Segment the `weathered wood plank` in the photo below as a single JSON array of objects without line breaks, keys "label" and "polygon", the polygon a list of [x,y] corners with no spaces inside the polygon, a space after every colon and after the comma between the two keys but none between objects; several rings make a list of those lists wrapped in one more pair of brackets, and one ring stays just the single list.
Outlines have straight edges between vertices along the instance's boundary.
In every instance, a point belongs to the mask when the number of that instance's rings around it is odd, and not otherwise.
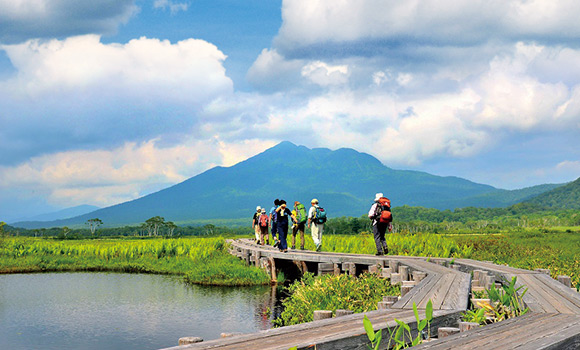
[{"label": "weathered wood plank", "polygon": [[441,308],[450,310],[457,309],[461,309],[466,310],[468,307],[470,295],[471,275],[466,273],[460,273],[458,277],[459,281],[454,282],[457,284],[450,292],[447,296]]},{"label": "weathered wood plank", "polygon": [[418,302],[417,304],[419,308],[425,308],[429,300],[431,300],[433,305],[433,309],[441,309],[447,295],[457,275],[458,274],[452,273],[446,273],[437,281],[437,285],[428,292],[423,299]]},{"label": "weathered wood plank", "polygon": [[575,292],[550,277],[549,275],[542,274],[540,275],[534,276],[539,280],[543,282],[547,285],[553,290],[555,291],[564,298],[576,306],[580,307],[580,293]]},{"label": "weathered wood plank", "polygon": [[518,275],[518,282],[527,287],[528,289],[527,293],[533,296],[541,303],[543,308],[547,310],[547,312],[552,313],[557,313],[565,309],[568,313],[571,312],[562,302],[551,293],[546,293],[543,288],[543,284],[541,282],[530,276],[524,275]]}]

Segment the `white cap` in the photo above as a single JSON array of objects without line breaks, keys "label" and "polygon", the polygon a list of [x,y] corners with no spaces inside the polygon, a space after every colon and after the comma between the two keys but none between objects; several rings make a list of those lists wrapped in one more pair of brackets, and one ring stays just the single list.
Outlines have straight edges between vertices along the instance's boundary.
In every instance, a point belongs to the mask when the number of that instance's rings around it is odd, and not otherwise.
[{"label": "white cap", "polygon": [[376,193],[375,196],[375,201],[377,201],[382,197],[384,197],[383,193]]},{"label": "white cap", "polygon": [[256,211],[260,211],[261,209],[260,205],[259,207],[258,205],[256,208]]}]

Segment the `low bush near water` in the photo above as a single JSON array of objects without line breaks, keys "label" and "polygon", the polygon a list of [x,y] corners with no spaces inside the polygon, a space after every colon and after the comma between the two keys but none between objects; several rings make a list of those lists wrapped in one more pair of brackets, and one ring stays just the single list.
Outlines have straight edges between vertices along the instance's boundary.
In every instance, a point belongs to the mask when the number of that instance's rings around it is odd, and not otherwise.
[{"label": "low bush near water", "polygon": [[400,287],[391,285],[388,280],[381,278],[374,274],[364,274],[358,278],[348,275],[326,275],[315,278],[312,274],[308,273],[299,281],[297,281],[288,287],[288,292],[290,296],[283,301],[284,310],[279,318],[273,322],[278,326],[283,326],[312,321],[314,310],[330,310],[334,312],[338,309],[347,309],[356,313],[368,311],[377,309],[377,304],[385,295],[400,295]]},{"label": "low bush near water", "polygon": [[212,238],[162,239],[125,239],[61,241],[29,238],[5,238],[0,241],[0,273],[67,271],[102,271],[152,273],[183,275],[188,282],[215,285],[252,285],[269,283],[269,276],[260,269],[245,266],[241,261],[225,252],[225,240],[221,236]]}]

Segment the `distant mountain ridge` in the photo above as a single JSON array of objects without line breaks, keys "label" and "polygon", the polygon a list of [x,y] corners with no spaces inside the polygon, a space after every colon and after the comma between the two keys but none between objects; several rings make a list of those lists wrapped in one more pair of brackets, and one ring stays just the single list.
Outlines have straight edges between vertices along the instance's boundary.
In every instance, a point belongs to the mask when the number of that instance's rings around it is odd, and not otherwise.
[{"label": "distant mountain ridge", "polygon": [[532,202],[541,206],[549,208],[568,209],[580,209],[580,177],[574,181],[541,194],[541,195],[526,200],[525,202]]},{"label": "distant mountain ridge", "polygon": [[283,142],[232,167],[215,167],[183,182],[144,197],[102,209],[70,219],[41,223],[18,223],[13,225],[30,228],[80,225],[92,218],[99,218],[108,226],[139,224],[151,217],[159,215],[178,224],[190,223],[198,220],[250,218],[258,205],[270,208],[275,198],[282,198],[292,203],[296,200],[308,204],[312,198],[318,198],[331,217],[344,216],[360,216],[367,212],[377,192],[382,192],[392,200],[393,206],[409,205],[446,209],[469,206],[502,207],[517,203],[532,196],[551,189],[558,185],[546,185],[515,191],[500,190],[488,185],[480,184],[457,177],[441,177],[418,171],[391,169],[370,155],[346,148],[333,151],[325,148],[311,149],[288,142]]},{"label": "distant mountain ridge", "polygon": [[68,208],[67,208],[53,212],[37,215],[27,218],[22,218],[17,221],[51,221],[64,219],[71,218],[81,215],[89,213],[101,208],[91,205],[80,205]]}]

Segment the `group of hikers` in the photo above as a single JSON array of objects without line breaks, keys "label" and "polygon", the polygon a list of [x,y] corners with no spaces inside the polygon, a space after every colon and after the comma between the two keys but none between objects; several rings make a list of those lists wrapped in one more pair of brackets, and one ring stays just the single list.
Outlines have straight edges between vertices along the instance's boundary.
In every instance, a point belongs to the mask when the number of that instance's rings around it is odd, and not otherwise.
[{"label": "group of hikers", "polygon": [[[319,206],[319,202],[315,197],[311,202],[311,206],[307,212],[305,206],[298,201],[294,202],[293,210],[288,209],[286,200],[276,199],[272,208],[268,211],[258,205],[252,219],[252,227],[255,233],[255,239],[258,244],[265,245],[270,245],[269,237],[271,232],[274,247],[278,248],[281,252],[288,252],[287,240],[289,224],[292,221],[292,232],[291,249],[296,249],[296,236],[300,232],[300,250],[304,250],[305,240],[305,229],[307,225],[311,230],[311,235],[317,251],[322,251],[322,235],[327,217],[325,209]],[[392,231],[392,217],[390,200],[381,193],[376,193],[374,202],[369,211],[368,216],[372,223],[373,234],[377,250],[376,255],[388,255],[388,250],[385,235],[387,231]]]},{"label": "group of hikers", "polygon": [[273,245],[283,252],[288,252],[287,238],[289,222],[292,221],[292,242],[291,249],[296,249],[296,235],[300,232],[300,249],[304,251],[305,239],[305,229],[307,225],[311,230],[311,235],[316,247],[316,251],[320,251],[322,247],[322,235],[326,218],[326,211],[319,204],[318,199],[311,199],[311,206],[308,212],[303,204],[297,201],[294,202],[294,206],[292,211],[288,208],[285,200],[276,199],[273,206],[267,214],[266,208],[257,207],[256,212],[253,217],[252,227],[254,228],[256,243],[269,245],[269,234],[271,233],[273,240]]}]

